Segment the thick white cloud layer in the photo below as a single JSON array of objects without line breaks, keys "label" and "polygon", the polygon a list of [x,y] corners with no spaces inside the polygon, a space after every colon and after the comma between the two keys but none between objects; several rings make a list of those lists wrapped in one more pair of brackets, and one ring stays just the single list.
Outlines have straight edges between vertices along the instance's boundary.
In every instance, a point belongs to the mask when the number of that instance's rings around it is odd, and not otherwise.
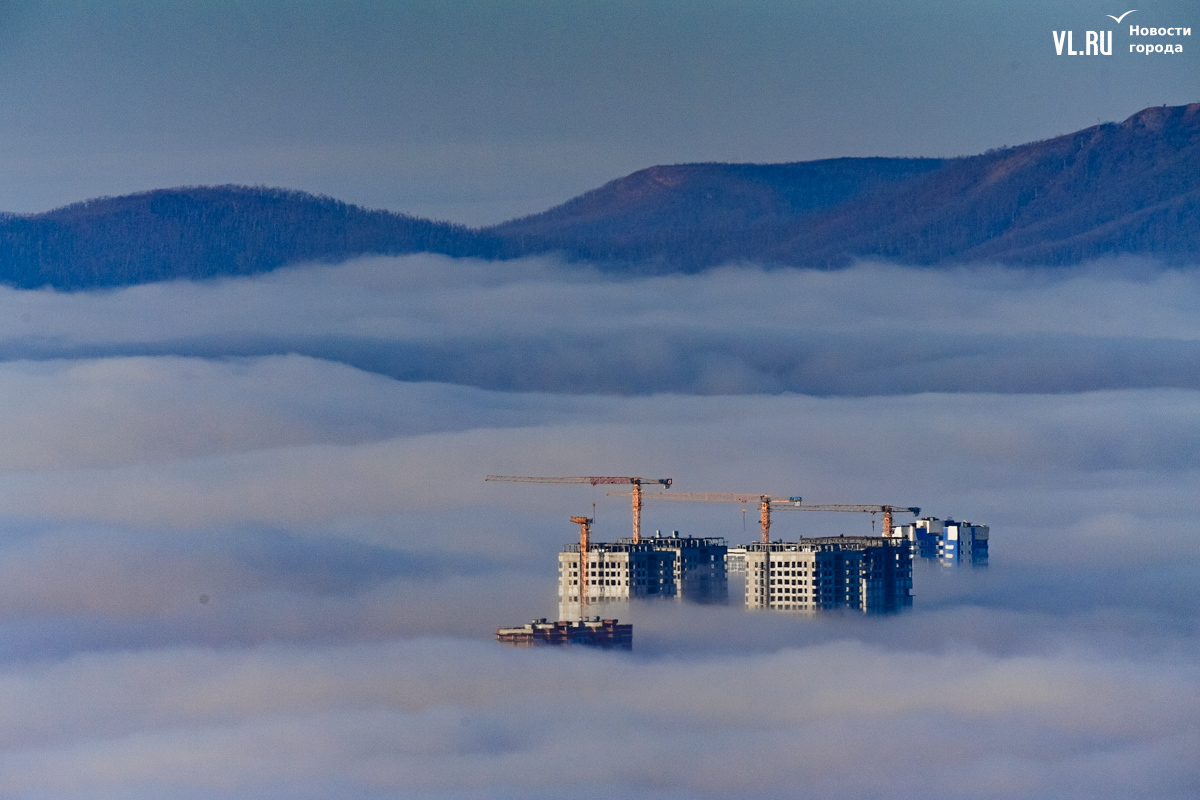
[{"label": "thick white cloud layer", "polygon": [[[1188,307],[1200,285],[1190,274],[1086,270],[1047,280],[1029,273],[908,271],[874,265],[832,274],[736,270],[695,277],[621,282],[543,262],[488,266],[419,258],[290,271],[250,280],[145,287],[98,294],[0,293],[0,346],[27,357],[0,364],[0,795],[17,798],[553,797],[584,792],[609,797],[931,797],[935,798],[1192,797],[1200,781],[1200,641],[1195,488],[1200,471],[1200,391],[1164,367],[1164,343],[1191,348],[1197,335]],[[802,620],[726,607],[647,605],[618,610],[636,625],[634,654],[505,650],[489,641],[496,626],[554,614],[555,551],[575,534],[567,515],[597,511],[596,538],[627,535],[628,503],[598,488],[484,484],[485,473],[670,475],[680,490],[738,490],[801,495],[813,502],[897,503],[992,525],[992,565],[984,572],[917,569],[913,611],[894,617]],[[737,393],[715,396],[704,381],[674,385],[679,392],[629,396],[550,392],[506,393],[472,386],[401,381],[305,350],[304,343],[339,336],[421,344],[426,370],[436,351],[513,375],[511,341],[537,342],[542,359],[579,357],[563,340],[626,341],[621,360],[591,367],[602,384],[654,348],[664,363],[686,361],[688,336],[784,343],[828,334],[832,355],[865,331],[904,345],[933,330],[951,350],[967,335],[987,342],[977,363],[1004,391],[965,393],[950,361],[933,371],[951,392],[853,391],[849,396],[755,393],[754,373],[727,362]],[[1099,355],[1087,374],[1112,377],[1111,345],[1178,381],[1118,381],[1106,391],[1019,393],[1024,354],[1061,335]],[[738,506],[647,503],[645,526],[751,540],[757,531]],[[870,516],[778,513],[776,536],[871,532]],[[824,374],[847,374],[835,357]]]},{"label": "thick white cloud layer", "polygon": [[630,394],[669,392],[712,394],[780,392],[868,395],[931,391],[1052,392],[1131,388],[1200,388],[1198,324],[1192,311],[1200,297],[1197,273],[1156,270],[1152,265],[1120,262],[1052,273],[978,269],[956,271],[914,270],[873,264],[836,272],[731,268],[702,275],[616,280],[583,268],[566,270],[550,260],[474,264],[426,255],[293,270],[252,278],[197,284],[156,284],[96,294],[0,291],[0,359],[178,354],[209,357],[301,353],[409,380],[450,382],[492,389]]},{"label": "thick white cloud layer", "polygon": [[584,790],[614,797],[861,796],[946,797],[1102,797],[1135,783],[1157,797],[1187,797],[1194,788],[1195,712],[1200,698],[1193,666],[1069,654],[1000,658],[971,650],[910,654],[847,641],[747,657],[645,661],[590,653],[500,652],[486,643],[420,639],[386,644],[306,648],[274,647],[227,653],[189,649],[79,657],[40,670],[17,669],[0,676],[0,690],[10,697],[0,733],[11,753],[0,770],[0,785],[7,797],[76,796],[119,788],[124,797],[192,796],[186,790],[276,797],[282,785],[304,797],[401,794],[421,796],[539,796]]}]

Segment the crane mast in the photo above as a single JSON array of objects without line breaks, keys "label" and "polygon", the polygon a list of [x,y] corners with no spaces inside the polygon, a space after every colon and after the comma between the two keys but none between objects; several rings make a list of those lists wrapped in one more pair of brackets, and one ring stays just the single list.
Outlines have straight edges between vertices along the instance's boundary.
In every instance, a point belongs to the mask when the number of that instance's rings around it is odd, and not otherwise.
[{"label": "crane mast", "polygon": [[550,484],[589,484],[593,486],[604,484],[632,484],[632,536],[634,544],[640,542],[641,512],[643,507],[642,488],[643,484],[658,484],[668,487],[674,482],[672,478],[648,479],[637,477],[597,476],[521,476],[487,475],[484,481]]},{"label": "crane mast", "polygon": [[579,591],[580,611],[581,620],[586,617],[585,611],[588,601],[588,592],[590,588],[588,581],[588,558],[590,526],[595,520],[584,516],[574,516],[569,518],[571,522],[580,525],[580,555],[579,582],[578,587]]}]

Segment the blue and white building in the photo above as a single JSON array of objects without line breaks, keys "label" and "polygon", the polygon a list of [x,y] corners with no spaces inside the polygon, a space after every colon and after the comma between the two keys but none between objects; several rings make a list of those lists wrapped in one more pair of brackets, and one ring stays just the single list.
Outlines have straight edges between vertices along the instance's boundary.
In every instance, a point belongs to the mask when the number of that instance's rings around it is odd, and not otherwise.
[{"label": "blue and white building", "polygon": [[913,553],[915,557],[937,561],[948,566],[967,564],[978,567],[987,565],[988,555],[989,526],[949,519],[943,520],[932,517],[918,519],[912,524],[898,526],[893,529],[893,535],[902,537],[913,543]]},{"label": "blue and white building", "polygon": [[903,537],[805,537],[796,542],[754,543],[738,549],[746,576],[745,603],[747,608],[814,614],[839,609],[849,609],[868,614],[895,612],[912,605],[912,546]]}]

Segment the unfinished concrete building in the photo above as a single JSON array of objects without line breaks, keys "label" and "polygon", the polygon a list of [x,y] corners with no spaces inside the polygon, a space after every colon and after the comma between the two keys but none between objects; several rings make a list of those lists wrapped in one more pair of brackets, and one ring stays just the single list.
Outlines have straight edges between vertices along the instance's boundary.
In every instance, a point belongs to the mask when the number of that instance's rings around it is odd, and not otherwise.
[{"label": "unfinished concrete building", "polygon": [[560,617],[564,619],[577,619],[585,613],[584,597],[588,605],[633,598],[654,597],[675,597],[675,551],[656,549],[647,539],[635,544],[630,538],[613,543],[591,543],[588,547],[588,586],[580,586],[580,543],[568,543],[559,554],[559,593]]},{"label": "unfinished concrete building", "polygon": [[[676,598],[688,602],[715,604],[728,603],[728,582],[726,572],[726,541],[719,537],[681,536],[679,531],[673,531],[670,536],[663,536],[660,531],[655,531],[655,536],[641,539],[641,543],[649,544],[658,552],[674,553],[673,572]],[[618,542],[631,544],[633,539],[619,539]]]},{"label": "unfinished concrete building", "polygon": [[897,611],[912,604],[912,549],[909,540],[898,537],[823,537],[802,539],[797,542],[755,543],[744,548],[746,574],[745,603],[747,607],[793,612],[812,613],[843,608],[868,613],[883,613]]},{"label": "unfinished concrete building", "polygon": [[[681,536],[677,530],[667,537],[656,531],[655,537],[642,537],[636,544],[632,538],[622,538],[610,543],[589,543],[587,604],[624,600],[657,597],[673,598],[698,603],[728,603],[728,586],[725,563],[726,544],[724,538]],[[559,615],[566,620],[587,612],[580,602],[579,543],[569,543],[559,555]]]}]

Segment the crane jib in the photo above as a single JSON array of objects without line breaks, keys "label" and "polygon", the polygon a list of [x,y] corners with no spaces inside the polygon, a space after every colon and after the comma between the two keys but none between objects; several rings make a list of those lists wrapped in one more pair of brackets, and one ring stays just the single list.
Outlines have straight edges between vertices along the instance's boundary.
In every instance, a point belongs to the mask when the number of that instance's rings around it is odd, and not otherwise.
[{"label": "crane jib", "polygon": [[673,478],[647,479],[635,476],[521,476],[487,475],[484,481],[494,481],[551,484],[589,484],[593,486],[603,484],[623,484],[632,485],[632,538],[635,543],[640,541],[641,492],[643,484],[658,484],[668,487],[673,483]]},{"label": "crane jib", "polygon": [[645,479],[640,477],[594,476],[526,476],[486,475],[485,481],[496,482],[514,482],[556,484],[589,484],[593,486],[603,484],[660,484],[664,486],[670,486],[673,482],[672,478],[654,479]]}]

